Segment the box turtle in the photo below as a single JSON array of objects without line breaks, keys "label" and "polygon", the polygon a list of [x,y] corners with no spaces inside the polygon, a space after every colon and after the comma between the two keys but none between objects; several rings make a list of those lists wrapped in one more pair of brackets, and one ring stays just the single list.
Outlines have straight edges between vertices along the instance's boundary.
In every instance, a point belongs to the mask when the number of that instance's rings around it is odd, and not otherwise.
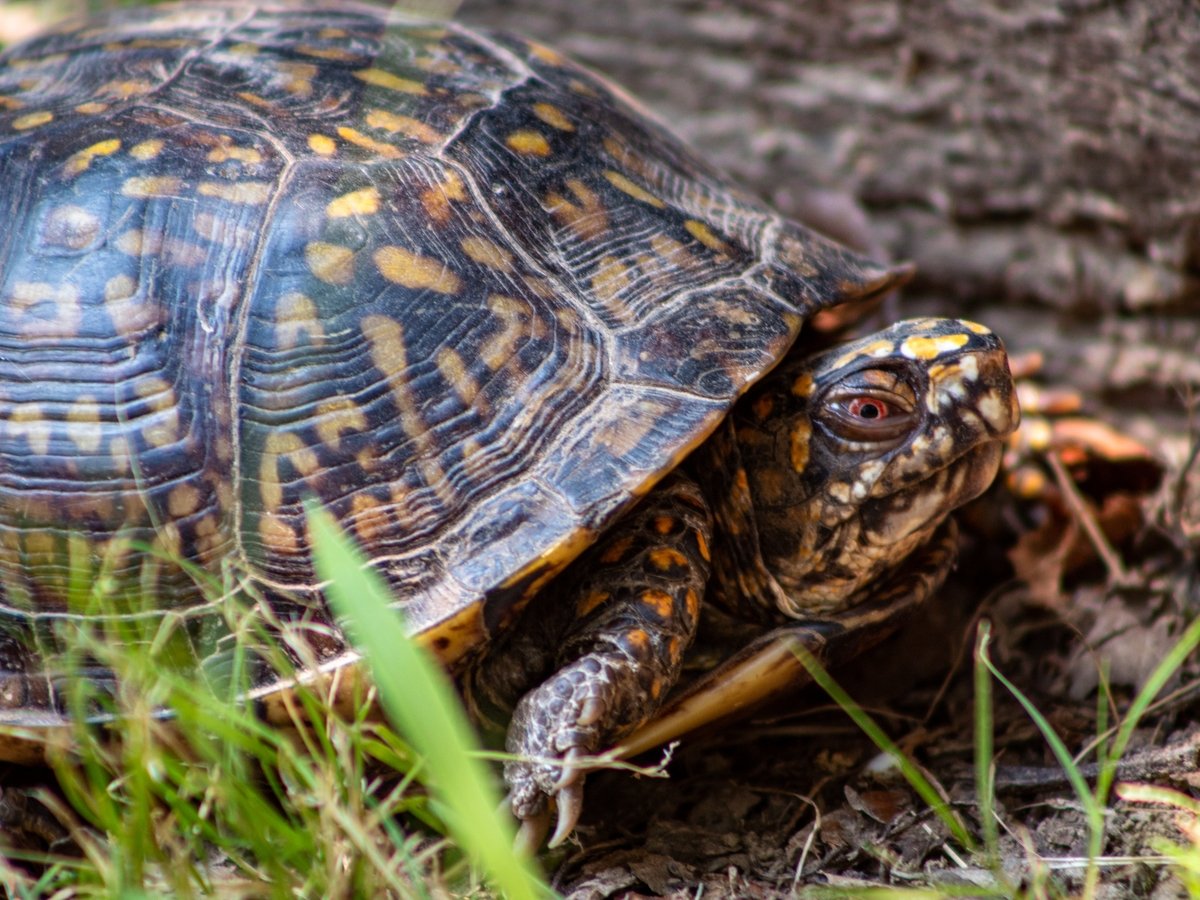
[{"label": "box turtle", "polygon": [[[904,277],[789,222],[727,183],[621,91],[541,45],[444,22],[410,22],[372,4],[286,5],[267,3],[196,3],[115,12],[65,25],[3,54],[0,63],[0,530],[0,759],[35,760],[39,731],[68,721],[57,657],[62,623],[121,615],[157,619],[200,665],[211,666],[228,643],[224,620],[198,572],[223,573],[265,596],[272,616],[307,635],[306,677],[345,672],[358,661],[327,612],[311,566],[303,503],[314,497],[335,515],[390,584],[409,628],[460,678],[471,709],[482,719],[510,718],[508,779],[514,812],[529,824],[546,820],[555,799],[560,840],[578,817],[582,774],[571,762],[624,739],[671,701],[673,721],[725,713],[792,678],[784,635],[836,656],[857,652],[933,589],[953,557],[948,512],[987,487],[1018,415],[1003,347],[985,327],[955,320],[916,320],[820,353],[792,349],[803,322],[818,310],[888,289]],[[763,635],[682,700],[667,701],[703,606],[719,608]],[[266,718],[281,719],[289,681],[264,667],[250,694]]]}]

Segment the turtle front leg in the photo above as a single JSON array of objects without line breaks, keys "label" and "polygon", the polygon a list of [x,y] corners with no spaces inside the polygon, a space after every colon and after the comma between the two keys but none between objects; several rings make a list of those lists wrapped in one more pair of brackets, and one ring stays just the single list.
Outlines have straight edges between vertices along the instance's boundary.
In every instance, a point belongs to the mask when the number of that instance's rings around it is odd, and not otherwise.
[{"label": "turtle front leg", "polygon": [[[569,573],[528,611],[542,625],[559,615],[565,620],[557,639],[546,634],[553,656],[551,675],[517,702],[508,730],[507,750],[518,758],[504,766],[513,812],[524,824],[544,820],[548,798],[556,798],[559,822],[549,844],[554,847],[572,830],[581,810],[584,773],[575,761],[609,747],[651,716],[679,675],[683,656],[695,634],[700,603],[709,572],[710,512],[696,484],[677,475],[671,477],[575,563]],[[517,644],[531,641],[525,628]]]}]

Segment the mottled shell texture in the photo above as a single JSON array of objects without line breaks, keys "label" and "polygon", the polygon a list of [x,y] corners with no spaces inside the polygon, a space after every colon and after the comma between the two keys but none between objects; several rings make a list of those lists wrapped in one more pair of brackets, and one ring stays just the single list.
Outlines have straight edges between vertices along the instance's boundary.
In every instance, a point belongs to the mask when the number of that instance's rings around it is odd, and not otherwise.
[{"label": "mottled shell texture", "polygon": [[618,91],[546,48],[445,23],[411,23],[370,5],[340,4],[323,9],[187,3],[73,23],[0,56],[0,578],[7,616],[34,619],[69,610],[79,570],[151,587],[163,607],[196,608],[199,594],[177,559],[252,576],[265,590],[315,595],[302,503],[311,496],[329,509],[391,583],[413,629],[437,633],[450,658],[471,647],[713,430],[737,396],[781,358],[811,311],[872,288],[883,273],[777,217],[723,182]]}]

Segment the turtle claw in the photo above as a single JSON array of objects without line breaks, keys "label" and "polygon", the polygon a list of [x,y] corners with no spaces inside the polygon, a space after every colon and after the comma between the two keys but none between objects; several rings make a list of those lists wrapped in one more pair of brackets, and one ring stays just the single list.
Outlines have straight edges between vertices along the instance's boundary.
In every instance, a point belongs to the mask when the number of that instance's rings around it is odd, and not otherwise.
[{"label": "turtle claw", "polygon": [[562,757],[562,774],[553,786],[553,791],[557,794],[572,786],[581,785],[583,772],[579,763],[586,755],[585,748],[578,746],[572,746]]},{"label": "turtle claw", "polygon": [[559,846],[574,829],[580,817],[583,806],[583,788],[582,779],[578,778],[576,780],[559,790],[556,795],[557,811],[557,821],[555,830],[548,842],[547,847],[552,848]]},{"label": "turtle claw", "polygon": [[[514,842],[514,852],[521,856],[532,857],[536,855],[542,846],[549,827],[550,814],[548,809],[544,809],[538,813],[521,820]],[[556,828],[555,837],[559,832]]]}]

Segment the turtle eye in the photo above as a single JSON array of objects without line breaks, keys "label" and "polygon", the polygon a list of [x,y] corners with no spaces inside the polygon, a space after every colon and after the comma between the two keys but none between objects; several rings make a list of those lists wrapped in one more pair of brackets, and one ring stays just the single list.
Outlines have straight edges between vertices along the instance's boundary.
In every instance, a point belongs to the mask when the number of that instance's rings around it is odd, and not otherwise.
[{"label": "turtle eye", "polygon": [[901,437],[908,433],[914,425],[917,417],[912,405],[906,402],[906,398],[890,393],[857,390],[837,393],[827,398],[823,418],[833,433],[846,440],[877,443],[891,441]]},{"label": "turtle eye", "polygon": [[878,420],[887,418],[892,412],[887,403],[875,397],[855,397],[846,404],[846,410],[849,416],[868,421]]}]

